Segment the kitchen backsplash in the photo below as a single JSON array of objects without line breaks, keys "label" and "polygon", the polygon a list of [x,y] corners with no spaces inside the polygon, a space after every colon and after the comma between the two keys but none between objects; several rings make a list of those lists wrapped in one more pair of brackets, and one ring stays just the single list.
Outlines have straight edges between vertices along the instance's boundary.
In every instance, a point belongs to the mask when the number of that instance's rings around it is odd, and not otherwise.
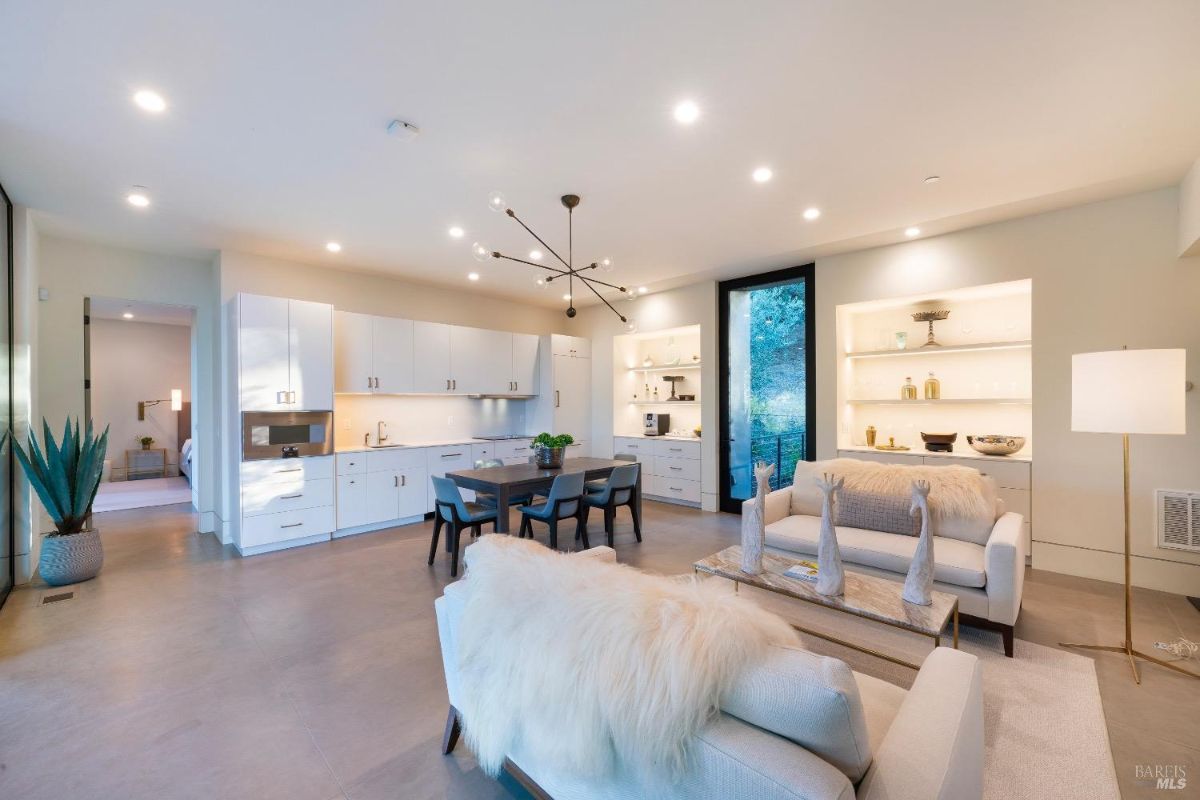
[{"label": "kitchen backsplash", "polygon": [[525,427],[525,401],[502,399],[472,399],[464,397],[431,397],[338,395],[335,399],[335,447],[362,445],[365,433],[369,433],[374,444],[379,420],[386,422],[391,443],[416,443],[489,434],[528,433]]}]

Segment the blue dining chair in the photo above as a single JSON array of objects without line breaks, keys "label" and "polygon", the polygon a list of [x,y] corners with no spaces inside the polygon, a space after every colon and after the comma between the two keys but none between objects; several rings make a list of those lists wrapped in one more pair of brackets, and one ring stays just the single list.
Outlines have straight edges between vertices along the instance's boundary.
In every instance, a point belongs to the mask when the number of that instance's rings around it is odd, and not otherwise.
[{"label": "blue dining chair", "polygon": [[[589,481],[585,485],[585,491],[589,492],[602,491],[607,484],[607,478],[603,478]],[[637,458],[636,454],[618,453],[613,456],[614,460],[629,462],[637,462]]]},{"label": "blue dining chair", "polygon": [[555,477],[545,502],[518,507],[522,515],[519,536],[523,538],[527,535],[533,539],[532,521],[536,520],[546,523],[549,529],[549,544],[552,549],[557,550],[557,540],[558,522],[563,519],[576,518],[576,538],[582,538],[584,550],[589,547],[587,538],[582,497],[584,493],[584,472],[563,473]]},{"label": "blue dining chair", "polygon": [[[484,506],[494,508],[497,504],[496,495],[476,490],[476,502]],[[474,462],[474,469],[480,469],[506,466],[502,459],[481,459]],[[509,497],[509,505],[529,505],[533,499],[533,493],[527,494]]]},{"label": "blue dining chair", "polygon": [[471,528],[473,536],[480,536],[482,524],[491,520],[495,532],[498,513],[496,507],[488,508],[477,503],[469,503],[463,500],[459,487],[449,478],[433,476],[431,480],[435,491],[435,522],[430,549],[428,564],[432,567],[436,553],[440,530],[444,523],[448,528],[448,535],[451,545],[451,576],[456,578],[459,559],[460,545],[460,534],[464,528]]},{"label": "blue dining chair", "polygon": [[590,483],[584,499],[584,522],[586,527],[587,516],[591,508],[603,508],[604,520],[604,529],[607,535],[607,545],[613,547],[615,514],[617,508],[624,505],[630,508],[636,539],[641,542],[640,520],[636,500],[636,487],[640,466],[637,462],[614,468],[601,488],[593,489]]}]

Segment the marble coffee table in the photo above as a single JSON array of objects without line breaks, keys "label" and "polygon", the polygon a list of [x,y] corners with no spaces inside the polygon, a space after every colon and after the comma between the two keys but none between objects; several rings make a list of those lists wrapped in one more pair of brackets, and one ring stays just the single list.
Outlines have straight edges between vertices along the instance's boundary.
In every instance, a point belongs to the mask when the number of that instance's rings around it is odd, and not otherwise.
[{"label": "marble coffee table", "polygon": [[[842,596],[828,597],[816,592],[814,583],[784,576],[784,572],[802,560],[771,553],[763,555],[763,573],[755,575],[741,571],[741,545],[734,545],[695,563],[694,571],[732,580],[736,588],[742,584],[932,638],[935,647],[941,644],[943,630],[952,621],[953,648],[958,648],[958,598],[950,593],[932,591],[932,605],[924,606],[909,603],[902,598],[902,583],[846,570],[845,591]],[[795,626],[798,630],[906,667],[920,669],[918,665],[868,647],[840,639],[822,632]]]}]

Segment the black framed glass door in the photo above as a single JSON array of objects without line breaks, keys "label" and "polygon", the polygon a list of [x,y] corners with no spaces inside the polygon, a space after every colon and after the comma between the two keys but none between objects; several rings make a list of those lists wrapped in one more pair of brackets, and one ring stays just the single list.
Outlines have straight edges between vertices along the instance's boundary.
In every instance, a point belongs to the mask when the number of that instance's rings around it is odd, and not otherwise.
[{"label": "black framed glass door", "polygon": [[[14,382],[12,304],[14,267],[12,246],[13,226],[13,207],[7,194],[0,185],[0,199],[2,203],[3,219],[0,223],[0,256],[3,266],[3,273],[0,277],[0,433],[11,431],[13,423],[13,398]],[[8,439],[0,447],[0,606],[7,597],[12,588],[15,576],[15,536],[14,507],[14,460]]]},{"label": "black framed glass door", "polygon": [[814,264],[801,266],[719,283],[720,391],[720,509],[739,514],[742,502],[756,494],[753,467],[758,460],[777,465],[771,481],[772,490],[791,485],[797,461],[815,459],[815,385],[811,375],[815,360],[813,286]]}]

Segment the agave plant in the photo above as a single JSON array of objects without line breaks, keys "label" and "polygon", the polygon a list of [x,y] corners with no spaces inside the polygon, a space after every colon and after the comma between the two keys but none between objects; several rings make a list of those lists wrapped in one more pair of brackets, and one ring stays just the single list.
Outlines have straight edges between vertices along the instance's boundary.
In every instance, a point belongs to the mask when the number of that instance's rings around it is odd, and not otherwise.
[{"label": "agave plant", "polygon": [[107,445],[108,427],[98,438],[94,435],[92,423],[88,422],[84,435],[80,436],[79,421],[75,421],[74,430],[68,418],[62,437],[61,445],[56,443],[48,423],[43,419],[45,450],[40,449],[31,431],[27,453],[13,437],[12,442],[14,454],[55,525],[56,531],[51,536],[65,536],[81,532],[84,528],[100,483]]}]

